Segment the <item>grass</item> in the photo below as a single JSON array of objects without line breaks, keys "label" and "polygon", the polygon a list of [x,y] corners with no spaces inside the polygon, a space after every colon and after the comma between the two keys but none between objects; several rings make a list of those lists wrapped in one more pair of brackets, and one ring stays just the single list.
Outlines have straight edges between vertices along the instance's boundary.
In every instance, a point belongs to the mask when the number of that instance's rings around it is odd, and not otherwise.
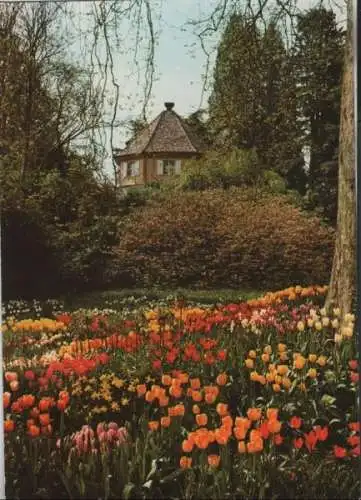
[{"label": "grass", "polygon": [[64,300],[67,309],[88,308],[100,308],[105,307],[116,308],[117,305],[134,302],[138,303],[150,301],[163,301],[167,302],[173,300],[177,297],[184,297],[188,303],[211,304],[237,302],[261,296],[263,292],[254,290],[215,289],[213,290],[193,289],[179,288],[171,290],[154,288],[150,289],[137,288],[135,289],[123,289],[91,292],[67,297]]}]

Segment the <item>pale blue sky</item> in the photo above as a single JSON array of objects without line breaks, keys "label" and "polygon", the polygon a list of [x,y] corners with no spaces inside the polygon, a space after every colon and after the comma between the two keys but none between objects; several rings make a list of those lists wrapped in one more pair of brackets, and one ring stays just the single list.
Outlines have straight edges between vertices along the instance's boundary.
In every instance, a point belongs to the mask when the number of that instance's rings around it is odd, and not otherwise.
[{"label": "pale blue sky", "polygon": [[[170,101],[175,102],[175,110],[181,115],[185,116],[200,108],[203,81],[202,76],[204,72],[206,59],[198,41],[189,31],[185,32],[181,29],[190,18],[197,19],[211,12],[217,0],[152,0],[152,5],[156,4],[161,14],[161,19],[154,19],[155,29],[159,31],[158,42],[155,52],[156,78],[148,111],[148,118],[152,119],[164,109],[164,101]],[[126,120],[138,117],[142,109],[144,81],[142,71],[138,80],[134,60],[134,30],[129,33],[129,23],[124,22],[119,29],[120,35],[124,37],[122,41],[120,50],[114,53],[115,76],[117,81],[121,86],[121,91],[117,119]],[[92,4],[85,2],[80,2],[73,5],[76,15],[73,28],[78,33],[77,25],[83,31],[89,24],[86,13]],[[77,36],[76,43],[71,47],[75,55],[79,55],[79,47],[83,47],[83,54],[89,54],[89,43],[91,39],[82,37],[81,42]],[[128,137],[125,129],[120,127],[114,132],[114,147],[123,147],[125,141]],[[300,0],[299,6],[306,9],[315,4],[314,0]],[[112,169],[111,160],[107,159],[105,163],[106,171],[111,173]],[[111,83],[108,87],[110,97],[115,94]],[[207,92],[204,96],[203,104],[207,105]],[[338,18],[342,21],[342,15],[338,9]],[[81,63],[85,61],[82,54]],[[337,9],[334,3],[332,8]]]}]

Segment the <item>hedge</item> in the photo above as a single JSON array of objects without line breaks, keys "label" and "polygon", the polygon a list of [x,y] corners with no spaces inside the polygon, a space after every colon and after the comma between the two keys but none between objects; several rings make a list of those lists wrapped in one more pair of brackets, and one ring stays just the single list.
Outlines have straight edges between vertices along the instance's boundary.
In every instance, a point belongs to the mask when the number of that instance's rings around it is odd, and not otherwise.
[{"label": "hedge", "polygon": [[233,189],[229,191],[218,190],[199,192],[189,192],[151,201],[144,207],[138,209],[121,222],[121,242],[114,252],[116,281],[123,285],[150,286],[180,286],[225,287],[273,289],[294,284],[306,285],[314,283],[327,283],[330,275],[334,242],[334,230],[324,225],[316,216],[311,216],[292,204],[285,195],[274,196],[257,193],[253,190]]}]

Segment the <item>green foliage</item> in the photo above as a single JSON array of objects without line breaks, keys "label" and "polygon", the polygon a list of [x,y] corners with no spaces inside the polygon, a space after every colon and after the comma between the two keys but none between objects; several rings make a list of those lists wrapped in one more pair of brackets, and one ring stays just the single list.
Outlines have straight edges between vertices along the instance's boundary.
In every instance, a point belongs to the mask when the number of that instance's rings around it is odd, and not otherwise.
[{"label": "green foliage", "polygon": [[219,190],[183,193],[180,197],[165,197],[160,201],[153,201],[145,208],[137,210],[121,224],[122,239],[116,250],[114,268],[118,282],[148,286],[183,286],[265,288],[281,287],[290,282],[305,284],[328,281],[333,247],[333,231],[323,226],[317,218],[308,216],[290,204],[285,196],[271,196],[254,189],[244,190],[234,188],[228,191]]},{"label": "green foliage", "polygon": [[283,180],[276,172],[265,170],[255,150],[248,150],[234,149],[227,154],[221,151],[213,150],[206,153],[200,160],[191,160],[186,163],[179,178],[177,185],[180,189],[203,191],[201,190],[221,188],[227,189],[233,186],[254,187],[258,187],[270,190],[272,192],[284,192],[287,186]]},{"label": "green foliage", "polygon": [[294,70],[298,83],[298,99],[302,116],[301,124],[303,132],[303,142],[310,148],[310,163],[308,175],[308,185],[307,206],[312,209],[317,209],[320,215],[332,223],[336,224],[337,204],[338,164],[337,155],[339,136],[341,81],[344,51],[343,52],[344,34],[343,29],[338,28],[335,13],[322,7],[311,10],[298,17],[296,41],[294,48]]},{"label": "green foliage", "polygon": [[296,189],[303,194],[306,179],[304,171],[300,130],[297,126],[297,108],[296,81],[292,75],[290,60],[281,35],[274,22],[270,22],[265,29],[250,21],[245,20],[241,15],[234,15],[230,20],[220,41],[214,74],[214,84],[209,103],[210,123],[217,138],[216,144],[229,149],[236,148],[257,149],[259,159],[265,169],[275,171],[285,179],[288,188]]},{"label": "green foliage", "polygon": [[82,160],[74,156],[65,177],[55,169],[43,174],[37,184],[33,184],[31,193],[24,199],[19,201],[19,206],[5,206],[3,212],[3,223],[2,254],[4,258],[3,277],[3,290],[6,298],[54,295],[66,289],[83,289],[87,286],[103,286],[105,280],[104,271],[110,256],[110,249],[117,241],[117,203],[112,186],[97,182],[89,165],[85,167]]}]

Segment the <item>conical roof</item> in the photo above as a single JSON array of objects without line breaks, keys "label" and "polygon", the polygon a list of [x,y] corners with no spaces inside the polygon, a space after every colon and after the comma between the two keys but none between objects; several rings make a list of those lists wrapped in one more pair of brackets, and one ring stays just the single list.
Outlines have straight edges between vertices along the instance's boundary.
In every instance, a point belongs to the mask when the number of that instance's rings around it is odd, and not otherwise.
[{"label": "conical roof", "polygon": [[124,156],[159,153],[198,153],[205,150],[205,146],[195,133],[173,109],[174,103],[165,103],[166,109],[159,114],[155,119],[127,144],[126,148],[117,152],[116,156],[120,157]]}]

